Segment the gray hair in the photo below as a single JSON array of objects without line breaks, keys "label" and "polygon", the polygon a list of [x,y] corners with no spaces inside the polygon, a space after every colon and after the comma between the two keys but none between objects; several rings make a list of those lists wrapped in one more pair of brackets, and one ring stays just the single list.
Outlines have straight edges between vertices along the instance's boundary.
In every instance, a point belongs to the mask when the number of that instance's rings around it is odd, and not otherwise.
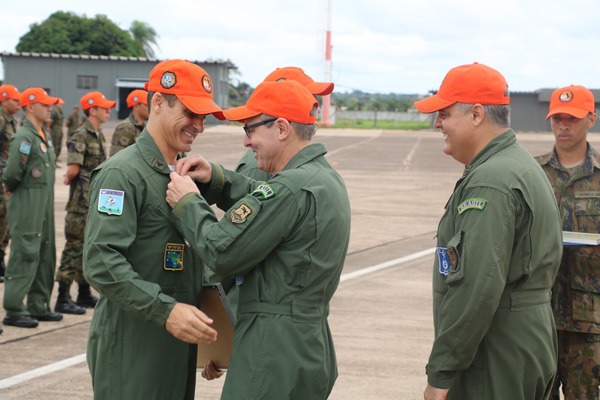
[{"label": "gray hair", "polygon": [[[482,105],[485,113],[493,124],[502,127],[510,127],[511,121],[511,116],[510,105]],[[463,103],[457,102],[460,110],[464,113],[470,110],[473,104]]]},{"label": "gray hair", "polygon": [[[316,133],[316,124],[303,124],[291,121],[288,121],[295,131],[297,136],[304,141],[310,141]],[[273,118],[277,118],[278,117],[267,115],[268,114],[263,114],[262,120]],[[272,127],[275,121],[267,124],[268,128]]]}]

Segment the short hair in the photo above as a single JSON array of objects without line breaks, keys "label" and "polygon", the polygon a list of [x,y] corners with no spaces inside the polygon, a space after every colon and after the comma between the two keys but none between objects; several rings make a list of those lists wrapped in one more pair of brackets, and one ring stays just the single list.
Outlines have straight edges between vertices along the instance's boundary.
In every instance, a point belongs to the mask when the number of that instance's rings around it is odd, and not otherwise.
[{"label": "short hair", "polygon": [[[498,126],[503,127],[510,127],[511,123],[511,116],[510,105],[482,105],[485,113],[489,118],[491,123]],[[461,112],[465,113],[470,110],[473,104],[463,103],[457,102],[458,105]]]},{"label": "short hair", "polygon": [[[316,132],[316,124],[303,124],[291,121],[288,121],[295,131],[297,136],[302,140],[311,140]],[[262,121],[270,118],[278,118],[267,114],[262,114],[263,116]],[[272,127],[275,121],[266,124],[268,128]]]},{"label": "short hair", "polygon": [[84,115],[87,117],[89,117],[91,108],[95,108],[93,107],[83,110]]},{"label": "short hair", "polygon": [[[176,95],[167,93],[161,93],[162,95],[166,100],[170,108],[173,108],[177,99]],[[150,112],[150,107],[153,96],[157,92],[149,91],[148,92],[147,98],[148,108]]]}]

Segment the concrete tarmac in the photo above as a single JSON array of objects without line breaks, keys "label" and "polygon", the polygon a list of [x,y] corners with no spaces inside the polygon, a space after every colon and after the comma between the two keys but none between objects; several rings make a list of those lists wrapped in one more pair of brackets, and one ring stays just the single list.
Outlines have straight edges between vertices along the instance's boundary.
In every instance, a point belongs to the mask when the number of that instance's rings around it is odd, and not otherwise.
[{"label": "concrete tarmac", "polygon": [[[332,301],[329,320],[337,351],[339,376],[330,398],[334,400],[396,399],[411,400],[421,399],[426,382],[425,367],[433,337],[431,298],[432,251],[410,260],[410,256],[434,247],[437,224],[456,181],[462,174],[463,166],[442,152],[443,140],[441,133],[430,131],[421,132],[319,129],[314,141],[324,143],[329,150],[327,158],[345,179],[352,206],[352,226],[350,246],[340,285]],[[0,339],[0,398],[4,400],[34,400],[85,400],[93,398],[90,376],[84,358],[88,331],[93,309],[82,316],[66,315],[62,322],[41,322],[39,327],[32,329],[5,327]],[[242,146],[244,131],[237,125],[212,126],[196,139],[192,153],[198,153],[231,169],[246,150]],[[61,182],[65,169],[66,152],[63,148],[56,174],[56,229],[58,262],[64,245],[64,209],[69,189]],[[535,156],[549,151],[554,143],[551,133],[535,134],[518,134],[519,141]],[[196,399],[218,399],[224,379],[206,382],[198,375]],[[357,277],[357,272],[373,266],[382,268]],[[109,122],[104,130],[109,143],[114,124]],[[75,284],[71,291],[75,298],[77,291]],[[55,305],[56,285],[51,303]],[[0,300],[5,285],[0,285]],[[590,136],[590,141],[597,142],[598,138]]]}]

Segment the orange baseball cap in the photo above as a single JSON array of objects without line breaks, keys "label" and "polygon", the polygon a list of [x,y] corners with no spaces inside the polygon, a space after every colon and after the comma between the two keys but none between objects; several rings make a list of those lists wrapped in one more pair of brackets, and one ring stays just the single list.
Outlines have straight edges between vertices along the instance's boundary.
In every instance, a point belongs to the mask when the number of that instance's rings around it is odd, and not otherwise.
[{"label": "orange baseball cap", "polygon": [[461,65],[450,70],[446,75],[440,87],[438,93],[423,100],[416,101],[414,105],[421,113],[432,113],[440,110],[458,102],[469,104],[496,105],[505,105],[510,103],[508,85],[504,77],[496,70],[483,64],[475,62],[473,64]]},{"label": "orange baseball cap", "polygon": [[223,112],[226,118],[232,121],[243,121],[261,114],[267,114],[276,117],[303,124],[313,124],[316,120],[318,109],[318,103],[312,94],[301,84],[294,80],[285,80],[283,81],[264,81],[258,85],[249,98],[246,105],[225,110]]},{"label": "orange baseball cap", "polygon": [[147,104],[147,90],[137,89],[129,93],[129,94],[126,99],[128,109],[129,108],[130,108],[137,104]]},{"label": "orange baseball cap", "polygon": [[21,107],[36,103],[40,103],[46,105],[52,105],[58,103],[59,98],[49,96],[46,91],[42,88],[37,87],[33,87],[27,89],[21,93],[20,102]]},{"label": "orange baseball cap", "polygon": [[83,110],[89,109],[93,107],[98,107],[107,109],[115,107],[116,101],[107,100],[103,94],[99,91],[90,92],[83,95],[80,101]]},{"label": "orange baseball cap", "polygon": [[11,99],[19,101],[20,100],[21,94],[14,85],[6,84],[0,86],[0,101],[6,99]]},{"label": "orange baseball cap", "polygon": [[145,89],[149,91],[170,94],[174,94],[188,109],[194,113],[203,115],[212,114],[220,120],[224,120],[223,110],[213,101],[213,85],[210,77],[206,71],[201,67],[186,60],[176,59],[159,62],[151,71],[149,81],[145,83]]},{"label": "orange baseball cap", "polygon": [[581,119],[588,115],[588,113],[595,113],[595,103],[593,94],[590,90],[583,86],[577,85],[570,85],[570,86],[559,88],[553,91],[550,101],[549,112],[546,117],[546,120],[556,114],[564,113]]},{"label": "orange baseball cap", "polygon": [[334,82],[316,82],[304,72],[301,68],[291,66],[289,67],[278,68],[269,74],[263,81],[278,81],[290,79],[298,82],[308,89],[311,94],[316,95],[328,95],[334,90]]},{"label": "orange baseball cap", "polygon": [[64,100],[62,98],[58,98],[59,100],[57,104],[64,105]]}]

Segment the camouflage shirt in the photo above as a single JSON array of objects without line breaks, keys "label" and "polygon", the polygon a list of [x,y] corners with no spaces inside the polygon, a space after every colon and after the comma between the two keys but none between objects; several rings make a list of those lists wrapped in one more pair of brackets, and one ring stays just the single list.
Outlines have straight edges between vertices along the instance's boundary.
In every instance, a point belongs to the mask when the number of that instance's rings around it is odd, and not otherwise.
[{"label": "camouflage shirt", "polygon": [[62,129],[64,118],[64,116],[62,110],[55,106],[52,109],[51,117],[52,121],[52,125],[51,129],[53,133],[54,132],[62,133]]},{"label": "camouflage shirt", "polygon": [[80,164],[80,170],[78,176],[71,181],[69,197],[66,208],[66,212],[87,213],[88,209],[88,196],[91,172],[99,165],[106,160],[105,143],[105,138],[101,131],[96,134],[93,127],[90,122],[86,120],[82,127],[75,131],[69,139],[67,143],[68,154],[67,159],[67,164]]},{"label": "camouflage shirt", "polygon": [[[558,275],[553,288],[552,303],[554,311],[557,329],[567,331],[600,334],[600,247],[582,246],[580,247],[565,247]],[[588,144],[587,155],[582,165],[574,169],[568,170],[560,164],[555,149],[550,153],[536,157],[549,179],[554,191],[561,214],[563,231],[600,233],[600,155]]]},{"label": "camouflage shirt", "polygon": [[110,156],[112,156],[121,150],[135,143],[135,142],[145,127],[145,123],[139,124],[131,113],[128,118],[124,120],[116,127],[111,140]]},{"label": "camouflage shirt", "polygon": [[0,106],[0,164],[3,168],[7,162],[10,143],[15,134],[17,125],[17,121],[12,117],[14,116],[9,116],[4,108]]}]

